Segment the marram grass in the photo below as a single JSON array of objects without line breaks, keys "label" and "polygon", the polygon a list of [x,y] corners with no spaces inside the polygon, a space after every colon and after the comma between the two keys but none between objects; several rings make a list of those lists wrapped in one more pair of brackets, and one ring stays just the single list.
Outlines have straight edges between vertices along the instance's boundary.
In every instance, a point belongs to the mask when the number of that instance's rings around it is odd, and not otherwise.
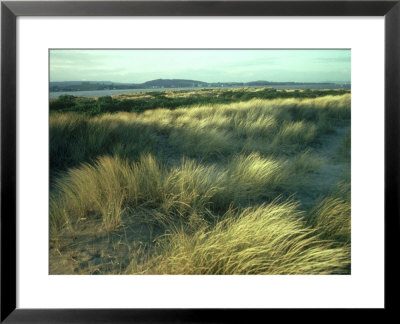
[{"label": "marram grass", "polygon": [[55,193],[51,196],[50,207],[52,212],[50,220],[51,228],[55,230],[60,229],[63,225],[76,223],[82,218],[101,218],[105,229],[117,228],[121,223],[121,217],[126,209],[138,207],[158,208],[164,213],[175,216],[181,221],[185,222],[185,215],[206,209],[210,209],[218,211],[228,208],[231,203],[238,206],[263,198],[272,198],[280,184],[284,183],[288,177],[277,162],[272,159],[261,158],[258,153],[246,156],[236,155],[224,169],[215,165],[205,166],[191,159],[182,159],[179,165],[169,170],[155,159],[151,154],[141,156],[138,162],[129,162],[118,157],[103,156],[91,164],[84,164],[77,168],[71,169],[62,177],[58,178],[55,183]]},{"label": "marram grass", "polygon": [[[57,250],[60,255],[77,255],[89,248],[80,237],[87,237],[88,232],[96,233],[90,244],[100,244],[99,249],[114,243],[109,250],[93,253],[102,257],[116,252],[115,260],[104,265],[104,273],[151,274],[350,274],[350,212],[350,177],[345,178],[328,191],[319,191],[318,176],[329,163],[337,163],[346,175],[350,168],[350,133],[343,138],[335,134],[335,129],[349,125],[351,114],[349,93],[342,96],[329,96],[312,99],[280,99],[268,100],[256,99],[228,104],[205,105],[170,110],[161,108],[137,113],[120,112],[92,117],[71,113],[51,113],[50,118],[50,152],[51,174],[50,211],[50,239],[56,241],[60,238],[71,237],[73,243]],[[323,136],[337,136],[340,140],[332,151],[332,157],[320,154],[319,147],[324,144]],[[75,256],[70,264],[82,264],[77,273],[86,273],[99,268],[95,263],[85,268],[86,263]],[[118,254],[115,246],[126,246],[127,253]],[[302,208],[302,196],[307,196],[309,209]],[[314,179],[316,187],[309,193],[309,179]],[[142,241],[143,228],[150,233],[147,241]],[[98,239],[104,234],[109,240]]]},{"label": "marram grass", "polygon": [[269,204],[247,208],[241,211],[229,210],[222,221],[209,230],[202,229],[192,235],[181,232],[174,233],[165,237],[153,254],[147,257],[146,262],[138,264],[134,258],[125,273],[158,274],[302,274],[339,274],[348,272],[350,251],[347,246],[339,247],[334,247],[331,241],[321,239],[316,230],[305,227],[300,219],[301,215],[294,203],[290,202],[279,203],[273,202]]},{"label": "marram grass", "polygon": [[64,170],[69,167],[77,165],[82,162],[89,162],[101,155],[114,154],[127,158],[135,158],[144,153],[159,154],[159,147],[168,145],[182,155],[203,159],[216,159],[239,153],[243,150],[250,152],[257,151],[264,154],[292,154],[315,142],[320,134],[328,133],[339,121],[350,121],[350,94],[339,96],[329,96],[313,99],[280,99],[268,100],[254,99],[249,101],[222,105],[207,105],[189,108],[179,108],[174,110],[162,109],[150,110],[139,114],[122,112],[94,117],[83,116],[73,113],[51,113],[50,118],[50,162],[53,170]]}]

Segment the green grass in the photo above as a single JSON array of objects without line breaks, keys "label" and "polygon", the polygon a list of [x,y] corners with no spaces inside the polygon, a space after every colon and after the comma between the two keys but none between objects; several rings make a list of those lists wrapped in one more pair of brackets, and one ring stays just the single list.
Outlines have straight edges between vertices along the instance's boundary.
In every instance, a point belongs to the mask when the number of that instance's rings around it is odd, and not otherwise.
[{"label": "green grass", "polygon": [[180,107],[187,107],[200,106],[214,104],[222,104],[247,101],[253,99],[299,98],[315,98],[329,95],[338,96],[351,92],[348,90],[337,89],[329,90],[281,90],[266,87],[262,88],[205,89],[189,90],[182,90],[148,91],[122,94],[113,96],[109,96],[94,98],[77,97],[69,95],[63,95],[54,99],[50,99],[50,111],[71,111],[91,115],[97,115],[105,113],[112,113],[120,111],[133,112],[140,112],[152,109],[163,108],[174,109]]},{"label": "green grass", "polygon": [[[227,104],[209,104],[171,110],[160,108],[137,113],[121,112],[91,116],[71,112],[50,114],[50,273],[152,274],[350,274],[350,133],[344,137],[337,130],[350,126],[350,94],[317,98],[257,99]],[[310,185],[310,179],[332,163],[343,171],[332,175],[333,186],[322,186],[317,182]],[[328,155],[327,138],[333,143],[332,154]],[[302,208],[305,199],[312,208]]]}]

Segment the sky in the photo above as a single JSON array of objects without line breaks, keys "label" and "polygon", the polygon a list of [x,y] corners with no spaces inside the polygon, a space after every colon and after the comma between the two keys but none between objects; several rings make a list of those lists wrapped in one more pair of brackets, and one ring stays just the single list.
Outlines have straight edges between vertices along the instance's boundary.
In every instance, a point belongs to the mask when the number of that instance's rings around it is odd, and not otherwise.
[{"label": "sky", "polygon": [[301,82],[351,82],[351,50],[345,50],[185,50],[60,50],[52,49],[50,53],[50,81],[107,81],[127,83],[140,83],[156,79],[187,79],[208,82],[246,82],[260,80],[282,82],[288,81]]}]

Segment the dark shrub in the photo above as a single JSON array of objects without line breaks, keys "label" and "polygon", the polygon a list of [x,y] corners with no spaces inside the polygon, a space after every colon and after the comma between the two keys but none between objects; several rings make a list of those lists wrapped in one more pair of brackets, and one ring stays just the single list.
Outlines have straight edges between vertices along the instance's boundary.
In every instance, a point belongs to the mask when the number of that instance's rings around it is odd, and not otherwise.
[{"label": "dark shrub", "polygon": [[71,95],[61,95],[56,99],[50,100],[50,110],[55,110],[53,111],[68,109],[68,108],[72,108],[75,104],[76,97]]}]

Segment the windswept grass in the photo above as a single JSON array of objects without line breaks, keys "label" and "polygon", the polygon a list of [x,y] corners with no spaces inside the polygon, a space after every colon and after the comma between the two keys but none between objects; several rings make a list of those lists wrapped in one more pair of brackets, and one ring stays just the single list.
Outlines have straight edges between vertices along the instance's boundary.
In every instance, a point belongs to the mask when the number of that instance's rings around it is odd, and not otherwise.
[{"label": "windswept grass", "polygon": [[115,154],[125,158],[134,158],[146,152],[159,156],[161,146],[166,144],[183,155],[203,159],[214,159],[240,152],[243,148],[250,152],[257,151],[270,154],[292,154],[319,140],[318,136],[328,132],[339,123],[350,119],[350,94],[341,96],[330,96],[313,99],[285,99],[265,100],[255,99],[245,102],[214,106],[202,106],[189,109],[183,108],[174,110],[160,109],[145,112],[141,114],[129,113],[106,114],[96,117],[90,117],[72,113],[61,114],[55,113],[50,115],[50,158],[51,170],[63,170],[83,162],[92,162],[98,155]]},{"label": "windswept grass", "polygon": [[331,193],[326,197],[322,199],[315,205],[310,214],[309,223],[320,232],[322,237],[326,239],[333,240],[341,245],[349,245],[351,241],[351,206],[350,185],[342,180],[333,187]]},{"label": "windswept grass", "polygon": [[184,232],[175,233],[165,237],[154,253],[147,257],[146,261],[138,264],[134,258],[125,273],[157,274],[162,273],[179,274],[317,274],[346,273],[349,262],[349,249],[345,247],[333,247],[331,242],[322,240],[313,229],[305,227],[300,220],[301,212],[299,212],[296,205],[291,202],[278,203],[274,202],[270,204],[247,208],[239,212],[230,209],[215,227],[207,230],[200,230],[193,235],[189,235]]},{"label": "windswept grass", "polygon": [[110,115],[105,115],[101,117],[89,117],[71,113],[61,114],[57,113],[50,116],[50,165],[51,171],[63,171],[71,166],[75,166],[83,162],[91,162],[99,156],[108,154],[117,155],[121,157],[129,157],[141,154],[149,151],[153,149],[156,141],[156,135],[153,128],[145,124],[136,121],[132,117],[121,114],[118,117]]},{"label": "windswept grass", "polygon": [[[227,104],[182,107],[171,110],[162,108],[136,113],[119,112],[91,117],[74,113],[51,113],[50,118],[50,157],[51,173],[50,212],[50,233],[51,245],[50,268],[59,270],[54,264],[61,258],[70,267],[64,273],[108,273],[185,274],[350,274],[350,176],[339,181],[325,181],[328,176],[339,180],[342,173],[350,173],[350,134],[344,139],[335,129],[346,130],[350,123],[350,94],[317,98],[257,99]],[[330,148],[325,148],[326,138],[337,138],[329,156]],[[325,187],[321,184],[339,182],[335,187]],[[316,183],[309,194],[311,178]],[[326,173],[331,164],[337,171]],[[302,200],[307,200],[307,208],[303,208]]]},{"label": "windswept grass", "polygon": [[55,211],[50,220],[50,227],[58,232],[64,225],[76,224],[83,218],[101,219],[103,227],[108,230],[116,229],[122,223],[121,215],[127,210],[140,207],[157,209],[164,215],[162,223],[168,220],[170,225],[176,220],[185,222],[185,218],[194,212],[202,213],[206,210],[221,211],[232,205],[242,206],[261,199],[272,199],[280,185],[284,184],[286,174],[275,160],[261,158],[258,153],[246,157],[237,155],[224,169],[215,165],[205,166],[193,160],[183,159],[179,165],[169,170],[155,159],[152,155],[141,156],[138,162],[129,162],[118,157],[103,156],[92,164],[85,164],[77,168],[69,170],[64,176],[57,179],[54,185],[56,189],[55,193],[51,196],[50,209]]}]

